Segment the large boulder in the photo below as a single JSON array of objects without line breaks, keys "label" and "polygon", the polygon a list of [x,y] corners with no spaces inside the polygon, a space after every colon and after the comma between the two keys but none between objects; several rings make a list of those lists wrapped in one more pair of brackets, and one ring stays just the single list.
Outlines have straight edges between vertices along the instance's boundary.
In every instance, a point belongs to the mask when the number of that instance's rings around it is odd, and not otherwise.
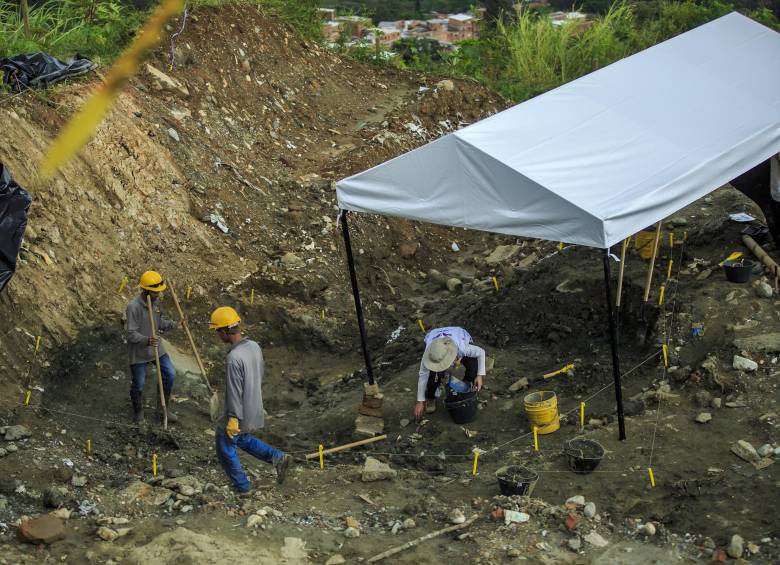
[{"label": "large boulder", "polygon": [[370,482],[382,480],[393,480],[397,475],[397,471],[391,468],[389,465],[371,457],[368,457],[361,472],[361,480],[364,482]]},{"label": "large boulder", "polygon": [[49,544],[63,538],[65,535],[64,523],[62,519],[49,515],[45,515],[40,517],[22,522],[19,526],[18,531],[19,537],[26,542],[38,545],[43,544]]}]

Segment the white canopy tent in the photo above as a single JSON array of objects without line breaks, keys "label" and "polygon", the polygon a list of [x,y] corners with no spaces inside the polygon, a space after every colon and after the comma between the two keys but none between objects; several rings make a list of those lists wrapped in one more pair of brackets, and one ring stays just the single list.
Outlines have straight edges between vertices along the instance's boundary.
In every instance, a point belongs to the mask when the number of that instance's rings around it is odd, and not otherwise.
[{"label": "white canopy tent", "polygon": [[338,183],[337,196],[342,210],[378,213],[434,223],[605,248],[670,215],[750,169],[780,150],[780,34],[737,13],[733,13],[655,46]]},{"label": "white canopy tent", "polygon": [[590,246],[607,250],[603,258],[620,438],[625,439],[617,338],[612,303],[608,251],[612,245],[674,213],[764,161],[780,150],[780,34],[737,13],[730,14],[574,81],[337,183],[337,193],[359,326],[369,383],[374,383],[346,217],[346,211],[376,213],[446,225]]}]

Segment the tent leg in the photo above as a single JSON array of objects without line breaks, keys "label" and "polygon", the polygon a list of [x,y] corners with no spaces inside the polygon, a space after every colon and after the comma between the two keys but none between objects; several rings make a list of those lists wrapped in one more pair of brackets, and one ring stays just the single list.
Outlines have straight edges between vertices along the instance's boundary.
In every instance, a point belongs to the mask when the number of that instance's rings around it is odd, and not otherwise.
[{"label": "tent leg", "polygon": [[368,383],[370,386],[375,384],[372,366],[367,344],[367,340],[362,307],[356,274],[350,236],[347,219],[348,212],[344,210],[341,215],[341,220],[342,232],[344,240],[351,283],[357,318],[360,333],[362,350],[366,367]]},{"label": "tent leg", "polygon": [[649,299],[650,289],[652,284],[653,272],[659,246],[661,227],[661,221],[659,221],[656,227],[656,231],[651,259],[649,264],[644,296],[644,303],[647,303]]},{"label": "tent leg", "polygon": [[621,375],[620,370],[619,361],[617,332],[613,308],[613,301],[610,278],[610,250],[608,247],[604,253],[603,263],[604,267],[604,277],[610,336],[613,371],[615,386],[616,401],[619,430],[619,440],[624,441],[626,437],[622,395]]},{"label": "tent leg", "polygon": [[621,305],[622,290],[624,277],[626,251],[630,237],[624,240],[622,246],[620,261],[621,261],[620,265],[618,281],[617,289],[616,294],[617,294],[615,303],[617,308],[619,309]]}]

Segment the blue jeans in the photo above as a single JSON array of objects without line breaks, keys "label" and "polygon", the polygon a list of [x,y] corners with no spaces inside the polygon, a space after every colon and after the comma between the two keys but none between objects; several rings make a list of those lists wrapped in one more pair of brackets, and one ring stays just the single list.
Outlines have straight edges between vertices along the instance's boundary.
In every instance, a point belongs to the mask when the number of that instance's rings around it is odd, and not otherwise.
[{"label": "blue jeans", "polygon": [[[160,365],[162,376],[164,395],[169,396],[173,388],[175,373],[175,369],[168,354],[164,354],[160,359]],[[131,393],[142,393],[143,391],[147,374],[147,367],[153,363],[139,363],[130,365],[131,377],[132,377],[131,386]]]},{"label": "blue jeans", "polygon": [[284,453],[248,433],[239,433],[230,440],[223,425],[218,425],[216,431],[216,450],[218,458],[223,468],[238,492],[247,492],[250,488],[250,483],[242,467],[236,448],[236,446],[255,457],[266,462],[271,463],[283,457]]}]

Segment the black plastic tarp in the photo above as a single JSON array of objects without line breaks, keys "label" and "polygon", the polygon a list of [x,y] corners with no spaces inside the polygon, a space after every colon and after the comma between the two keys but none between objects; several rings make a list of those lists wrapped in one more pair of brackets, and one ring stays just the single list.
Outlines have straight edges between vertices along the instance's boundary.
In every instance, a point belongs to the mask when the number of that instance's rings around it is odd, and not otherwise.
[{"label": "black plastic tarp", "polygon": [[0,292],[5,288],[15,271],[19,251],[27,222],[27,212],[31,203],[31,196],[14,181],[8,169],[0,162]]},{"label": "black plastic tarp", "polygon": [[67,78],[84,74],[95,68],[96,64],[89,60],[78,55],[66,61],[62,61],[48,54],[39,52],[30,54],[22,54],[0,60],[0,68],[3,72],[3,83],[14,91],[20,91],[26,88],[47,87]]}]

